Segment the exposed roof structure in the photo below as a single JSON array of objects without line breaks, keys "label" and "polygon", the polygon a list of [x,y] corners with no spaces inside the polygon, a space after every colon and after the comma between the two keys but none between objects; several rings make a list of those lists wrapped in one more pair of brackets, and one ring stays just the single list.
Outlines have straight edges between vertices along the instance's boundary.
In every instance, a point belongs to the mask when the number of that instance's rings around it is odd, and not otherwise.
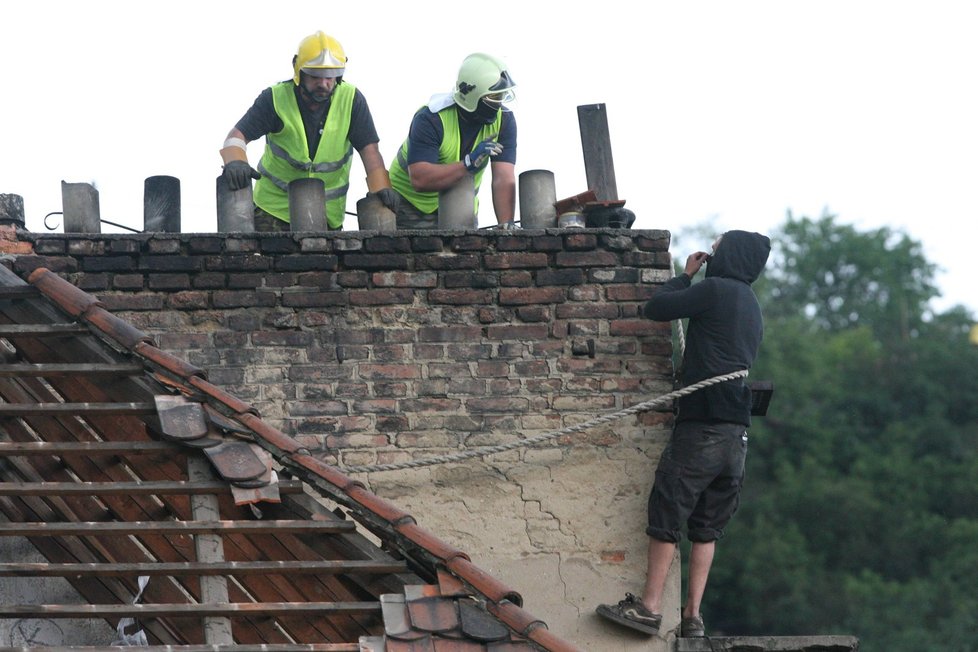
[{"label": "exposed roof structure", "polygon": [[0,265],[0,518],[7,518],[1,535],[26,537],[46,559],[46,564],[0,563],[0,577],[65,577],[87,604],[0,605],[0,618],[92,618],[112,624],[137,621],[151,650],[275,650],[491,652],[570,651],[579,649],[550,632],[544,622],[524,611],[520,595],[473,564],[468,556],[419,527],[414,518],[302,448],[294,439],[265,423],[254,408],[208,382],[205,372],[158,349],[150,337],[102,308],[98,300],[46,269],[35,269],[26,282]]}]

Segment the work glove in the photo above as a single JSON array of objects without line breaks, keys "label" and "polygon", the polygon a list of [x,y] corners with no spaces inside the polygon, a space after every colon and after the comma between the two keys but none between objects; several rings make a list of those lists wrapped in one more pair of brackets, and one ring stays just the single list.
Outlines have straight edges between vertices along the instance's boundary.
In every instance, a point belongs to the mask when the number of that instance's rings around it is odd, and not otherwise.
[{"label": "work glove", "polygon": [[394,189],[387,187],[389,188],[382,188],[375,193],[383,205],[396,214],[400,203],[400,196]]},{"label": "work glove", "polygon": [[495,157],[502,153],[504,147],[499,143],[494,141],[492,137],[481,142],[468,154],[464,158],[463,162],[466,168],[469,172],[474,174],[485,167],[488,163],[491,157]]},{"label": "work glove", "polygon": [[247,161],[237,160],[232,160],[225,164],[223,171],[223,175],[230,189],[234,191],[250,186],[252,178],[256,180],[261,178],[260,173],[251,167]]}]

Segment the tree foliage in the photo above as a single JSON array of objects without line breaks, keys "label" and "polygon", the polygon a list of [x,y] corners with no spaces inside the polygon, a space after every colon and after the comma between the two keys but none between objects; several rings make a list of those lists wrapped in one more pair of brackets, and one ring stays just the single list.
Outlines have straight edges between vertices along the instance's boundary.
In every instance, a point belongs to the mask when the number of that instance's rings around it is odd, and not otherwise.
[{"label": "tree foliage", "polygon": [[936,268],[923,257],[921,245],[904,234],[886,229],[860,232],[825,214],[818,220],[790,216],[772,238],[772,257],[762,279],[754,285],[765,314],[765,338],[752,378],[773,380],[775,391],[767,416],[754,420],[742,506],[719,546],[704,609],[715,633],[762,635],[851,634],[859,637],[863,652],[907,652],[934,649],[962,652],[978,650],[978,448],[978,348],[968,337],[975,320],[962,306],[937,315],[928,306],[938,294],[933,279]]}]

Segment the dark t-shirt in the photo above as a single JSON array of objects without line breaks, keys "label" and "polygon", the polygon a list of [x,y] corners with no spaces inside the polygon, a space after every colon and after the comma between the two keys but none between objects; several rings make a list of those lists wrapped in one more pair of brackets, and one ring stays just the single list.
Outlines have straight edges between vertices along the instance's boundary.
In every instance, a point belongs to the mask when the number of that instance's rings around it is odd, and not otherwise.
[{"label": "dark t-shirt", "polygon": [[[418,162],[439,163],[439,148],[443,138],[444,128],[440,117],[425,106],[414,115],[409,133],[408,165]],[[516,163],[517,129],[514,115],[511,111],[503,110],[500,132],[497,141],[504,146],[501,154],[493,158],[493,162],[501,162]],[[461,145],[460,151],[464,154],[472,151],[479,132],[484,125],[465,118],[465,111],[458,110]]]},{"label": "dark t-shirt", "polygon": [[[267,88],[262,91],[253,104],[235,126],[240,131],[244,134],[246,140],[250,142],[268,134],[280,131],[285,126],[275,111],[271,88]],[[366,146],[380,141],[366,100],[358,88],[354,96],[349,134],[349,139],[354,148],[359,151]],[[297,101],[306,131],[306,137],[310,150],[309,155],[311,159],[319,145],[322,130],[330,105],[329,101],[316,112],[311,111],[298,97],[299,88],[296,86]]]}]

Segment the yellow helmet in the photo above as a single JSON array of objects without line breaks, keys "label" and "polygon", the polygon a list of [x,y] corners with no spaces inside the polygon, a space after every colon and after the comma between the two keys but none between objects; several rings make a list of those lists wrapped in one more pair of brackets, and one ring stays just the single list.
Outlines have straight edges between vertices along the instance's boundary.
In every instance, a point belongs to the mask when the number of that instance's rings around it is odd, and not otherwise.
[{"label": "yellow helmet", "polygon": [[331,78],[344,75],[347,58],[341,45],[337,40],[321,31],[319,31],[302,39],[293,60],[294,72],[294,82],[297,86],[300,81],[300,71],[314,76]]}]

